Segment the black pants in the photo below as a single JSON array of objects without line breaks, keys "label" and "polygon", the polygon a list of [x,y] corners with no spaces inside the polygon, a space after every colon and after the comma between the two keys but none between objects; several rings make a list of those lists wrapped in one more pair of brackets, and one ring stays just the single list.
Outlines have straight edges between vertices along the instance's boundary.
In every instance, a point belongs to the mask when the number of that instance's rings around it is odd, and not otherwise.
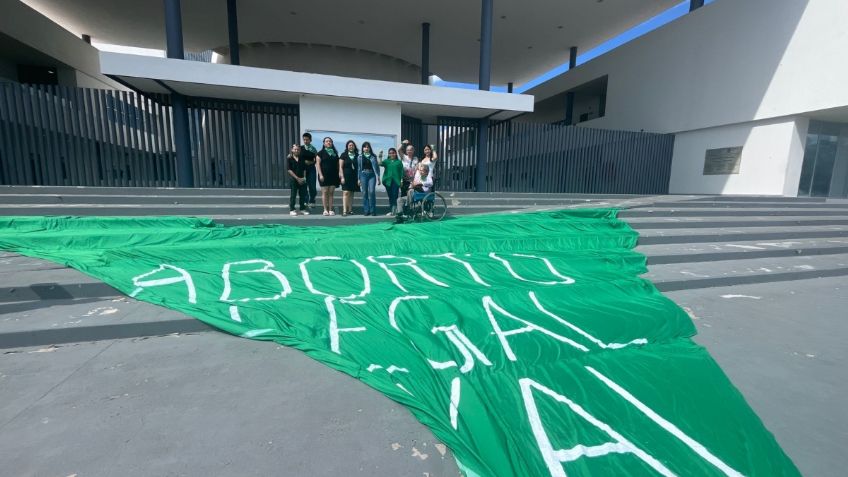
[{"label": "black pants", "polygon": [[290,180],[290,200],[289,204],[292,211],[296,210],[295,207],[295,202],[299,193],[299,206],[301,211],[306,209],[305,203],[306,205],[307,183],[301,184],[295,180]]},{"label": "black pants", "polygon": [[314,166],[308,166],[306,172],[306,184],[308,192],[308,195],[305,201],[310,204],[315,204],[317,196],[316,185],[316,171]]}]

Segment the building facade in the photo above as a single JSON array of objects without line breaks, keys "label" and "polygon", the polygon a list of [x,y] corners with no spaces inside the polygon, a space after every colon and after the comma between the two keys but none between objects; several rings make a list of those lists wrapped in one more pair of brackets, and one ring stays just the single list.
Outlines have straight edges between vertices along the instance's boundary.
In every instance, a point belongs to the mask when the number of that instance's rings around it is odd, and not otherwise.
[{"label": "building facade", "polygon": [[[561,76],[527,91],[536,97],[536,112],[523,118],[532,121],[562,121],[567,114],[565,93],[572,92],[577,97],[571,114],[577,124],[588,127],[674,133],[675,141],[669,192],[687,194],[735,194],[846,197],[848,157],[848,63],[833,60],[844,56],[848,33],[840,21],[848,16],[848,3],[840,0],[783,1],[755,0],[737,1],[719,0],[580,66]],[[713,159],[726,161],[723,168]],[[733,149],[722,156],[721,150]]]},{"label": "building facade", "polygon": [[[3,172],[6,183],[40,182],[50,168],[65,172],[89,153],[59,154],[28,152],[40,126],[56,130],[56,151],[72,148],[62,144],[62,125],[40,124],[21,98],[37,97],[67,117],[90,113],[103,120],[133,115],[115,127],[114,140],[94,130],[90,148],[104,164],[93,183],[113,185],[107,178],[141,177],[142,167],[126,158],[134,154],[176,164],[165,186],[277,185],[246,178],[269,176],[274,160],[304,132],[336,133],[399,142],[404,138],[443,149],[458,183],[477,190],[496,190],[486,184],[514,184],[513,178],[495,178],[492,174],[525,169],[541,177],[523,182],[527,191],[845,196],[848,192],[848,88],[848,66],[836,60],[848,39],[838,20],[848,15],[848,4],[840,0],[723,0],[690,2],[691,13],[578,66],[578,55],[680,3],[675,1],[596,2],[590,5],[551,1],[396,2],[389,8],[377,1],[306,3],[296,8],[267,0],[235,1],[163,0],[156,9],[130,1],[0,0],[6,14],[0,20],[0,81],[111,92],[98,110],[97,92],[88,107],[71,99],[78,93],[17,92],[5,100],[6,128]],[[673,136],[673,146],[636,147],[632,136],[623,142],[620,132]],[[520,86],[571,57],[569,71],[525,91]],[[564,188],[542,186],[549,161],[563,161]],[[600,131],[590,140],[553,128],[573,125]],[[476,89],[445,88],[433,85],[433,78],[478,84]],[[658,172],[643,177],[636,173],[651,157]],[[100,51],[90,43],[124,45],[122,52]],[[130,125],[162,122],[162,134]],[[127,46],[162,52],[159,56],[140,56]],[[639,188],[639,182],[665,183],[664,188]],[[492,85],[508,85],[507,92],[491,92]],[[555,141],[559,150],[537,141]],[[501,122],[525,124],[517,129]],[[151,149],[147,142],[166,145]]]}]

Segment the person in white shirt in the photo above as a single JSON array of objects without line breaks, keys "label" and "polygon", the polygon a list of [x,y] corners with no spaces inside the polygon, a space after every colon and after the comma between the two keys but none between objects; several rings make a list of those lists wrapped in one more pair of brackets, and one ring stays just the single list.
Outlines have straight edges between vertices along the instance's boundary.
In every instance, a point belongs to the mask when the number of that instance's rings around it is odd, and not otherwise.
[{"label": "person in white shirt", "polygon": [[[432,190],[433,182],[432,176],[428,165],[422,164],[418,164],[417,172],[414,174],[411,185],[408,191],[405,199],[407,205],[411,204],[417,200],[421,200]],[[403,202],[404,198],[398,198],[398,210],[405,210]]]},{"label": "person in white shirt", "polygon": [[409,144],[409,140],[404,140],[398,150],[400,159],[403,166],[404,175],[400,190],[400,197],[405,197],[407,194],[418,167],[419,159],[415,155],[415,149],[413,145]]},{"label": "person in white shirt", "polygon": [[424,146],[423,151],[423,157],[419,161],[420,164],[424,164],[428,166],[430,171],[430,175],[433,181],[433,189],[434,191],[438,180],[437,167],[438,155],[434,149],[433,146],[428,144]]}]

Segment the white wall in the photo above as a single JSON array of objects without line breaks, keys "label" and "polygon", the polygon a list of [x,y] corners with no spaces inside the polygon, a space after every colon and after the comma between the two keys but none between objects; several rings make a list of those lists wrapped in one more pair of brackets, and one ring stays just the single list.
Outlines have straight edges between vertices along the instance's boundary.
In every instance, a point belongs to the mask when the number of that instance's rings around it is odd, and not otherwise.
[{"label": "white wall", "polygon": [[845,21],[848,16],[848,0],[715,0],[717,1],[526,92],[543,99],[605,75],[609,75],[606,116],[583,124],[590,127],[658,132],[678,132],[800,114],[807,112],[848,105],[848,61],[844,61],[848,35]]},{"label": "white wall", "polygon": [[783,190],[782,195],[788,197],[796,197],[798,193],[799,184],[804,157],[807,132],[808,131],[810,119],[805,117],[795,117],[794,126],[790,132],[790,143],[788,149],[788,158]]},{"label": "white wall", "polygon": [[[374,101],[369,101],[305,95],[300,97],[300,122],[301,134],[309,130],[320,130],[361,133],[395,135],[399,144],[401,133],[401,107],[398,103]],[[320,144],[321,138],[312,138],[316,145]]]},{"label": "white wall", "polygon": [[[791,117],[684,132],[676,134],[669,193],[692,194],[771,195],[796,196],[804,151],[803,145],[809,123],[807,118]],[[739,173],[727,175],[703,175],[703,171],[706,149],[743,146]]]}]

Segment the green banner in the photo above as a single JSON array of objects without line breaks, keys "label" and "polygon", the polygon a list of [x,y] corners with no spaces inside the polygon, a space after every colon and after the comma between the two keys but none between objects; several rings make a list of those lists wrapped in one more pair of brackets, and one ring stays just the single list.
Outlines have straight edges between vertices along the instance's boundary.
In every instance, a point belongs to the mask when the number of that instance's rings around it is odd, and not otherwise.
[{"label": "green banner", "polygon": [[463,217],[436,223],[393,225],[385,222],[345,227],[306,227],[288,226],[222,227],[209,220],[171,217],[143,218],[0,217],[0,248],[65,264],[99,279],[137,299],[179,310],[234,335],[285,344],[356,378],[401,403],[451,448],[463,472],[468,476],[711,475],[779,476],[800,474],[708,353],[690,339],[696,331],[688,315],[639,276],[646,271],[645,257],[632,251],[638,235],[611,210],[579,210]]}]

